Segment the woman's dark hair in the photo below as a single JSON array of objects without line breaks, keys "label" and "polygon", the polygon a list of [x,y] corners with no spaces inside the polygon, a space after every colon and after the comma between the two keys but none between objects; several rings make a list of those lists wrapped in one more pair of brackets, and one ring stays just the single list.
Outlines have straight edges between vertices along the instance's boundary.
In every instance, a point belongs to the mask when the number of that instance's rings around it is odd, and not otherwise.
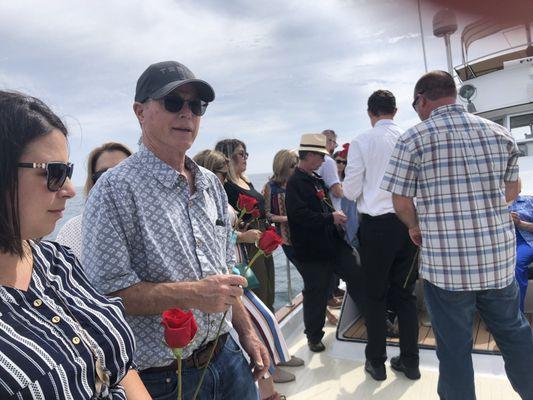
[{"label": "woman's dark hair", "polygon": [[18,202],[18,169],[17,165],[27,145],[34,140],[48,134],[53,130],[57,129],[67,136],[67,129],[59,117],[52,112],[48,106],[38,99],[21,93],[0,91],[0,236],[0,251],[21,257],[24,256],[20,231],[20,220]]},{"label": "woman's dark hair", "polygon": [[237,184],[238,179],[241,178],[248,182],[248,180],[245,175],[238,176],[235,170],[233,161],[234,161],[235,150],[240,146],[244,147],[243,148],[244,152],[246,152],[246,147],[245,143],[237,139],[225,139],[216,143],[215,150],[220,152],[226,156],[227,158],[231,160],[229,167],[228,179]]},{"label": "woman's dark hair", "polygon": [[108,142],[92,150],[88,157],[87,168],[87,176],[84,188],[84,192],[87,197],[90,190],[91,190],[95,183],[93,176],[97,171],[95,170],[97,162],[101,155],[105,152],[119,151],[123,153],[129,158],[132,154],[131,150],[125,145],[117,142]]}]

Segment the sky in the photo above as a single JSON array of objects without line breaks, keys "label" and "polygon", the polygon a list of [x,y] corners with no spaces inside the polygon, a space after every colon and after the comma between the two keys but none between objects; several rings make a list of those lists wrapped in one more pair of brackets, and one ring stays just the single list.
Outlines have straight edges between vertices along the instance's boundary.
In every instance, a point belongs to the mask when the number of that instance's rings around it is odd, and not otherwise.
[{"label": "sky", "polygon": [[[0,89],[18,90],[41,98],[65,121],[70,132],[70,158],[75,164],[74,184],[80,186],[85,181],[87,155],[94,148],[108,141],[121,141],[136,150],[141,130],[131,108],[137,79],[151,63],[174,59],[188,66],[196,76],[209,82],[215,90],[216,98],[202,118],[200,133],[188,154],[191,156],[225,138],[237,138],[245,142],[250,155],[247,174],[271,172],[272,158],[279,149],[296,149],[301,135],[334,128],[341,144],[370,128],[365,102],[375,89],[389,89],[397,96],[398,112],[396,121],[405,129],[419,122],[411,106],[413,87],[419,77],[425,73],[416,0],[322,0],[318,1],[290,0],[249,1],[239,0],[175,0],[40,1],[17,0],[0,2]],[[422,11],[429,69],[446,69],[444,40],[432,36],[431,22],[436,9],[423,3]],[[456,48],[453,56],[459,61],[459,52]],[[458,33],[452,39],[457,43]]]}]

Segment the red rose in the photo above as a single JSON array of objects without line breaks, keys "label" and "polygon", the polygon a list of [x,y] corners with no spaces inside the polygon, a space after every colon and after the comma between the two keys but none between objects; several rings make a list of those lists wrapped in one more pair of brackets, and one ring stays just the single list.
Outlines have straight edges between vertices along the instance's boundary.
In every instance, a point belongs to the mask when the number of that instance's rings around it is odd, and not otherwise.
[{"label": "red rose", "polygon": [[241,194],[239,194],[237,203],[239,210],[243,211],[243,209],[246,213],[250,213],[257,207],[258,203],[257,199],[253,197]]},{"label": "red rose", "polygon": [[262,235],[259,240],[257,245],[259,249],[263,251],[266,255],[271,254],[282,242],[281,237],[277,235],[273,227],[269,227]]},{"label": "red rose", "polygon": [[182,348],[188,345],[194,337],[198,328],[194,316],[191,311],[185,312],[178,308],[172,308],[165,311],[162,316],[161,326],[162,324],[165,328],[164,335],[166,344],[171,348]]},{"label": "red rose", "polygon": [[325,194],[324,190],[320,189],[321,190],[317,190],[317,197],[321,200],[323,200],[325,198]]},{"label": "red rose", "polygon": [[253,209],[251,212],[252,217],[256,219],[260,217],[261,214],[259,209],[255,208],[257,209]]}]

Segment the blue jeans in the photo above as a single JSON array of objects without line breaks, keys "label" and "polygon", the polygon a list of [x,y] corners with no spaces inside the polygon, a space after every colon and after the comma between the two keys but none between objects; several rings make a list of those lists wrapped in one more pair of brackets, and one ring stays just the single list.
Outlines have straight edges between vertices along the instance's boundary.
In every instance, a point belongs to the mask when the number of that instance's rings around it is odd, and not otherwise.
[{"label": "blue jeans", "polygon": [[472,331],[474,316],[476,309],[494,337],[504,359],[506,372],[511,384],[523,399],[533,400],[533,335],[528,322],[518,307],[519,298],[517,285],[515,281],[506,288],[476,291],[450,291],[444,290],[424,280],[425,300],[430,313],[437,344],[437,355],[439,359],[439,372],[438,393],[441,399],[450,400],[475,399],[474,375],[471,354],[473,344]]},{"label": "blue jeans", "polygon": [[[243,355],[240,348],[230,336],[223,349],[217,356],[215,360],[210,362],[197,400],[230,400],[234,399],[245,400],[256,400],[258,397],[256,388],[250,368]],[[141,371],[140,376],[148,391],[154,400],[176,400],[178,395],[178,384],[177,373],[173,371],[150,373],[145,373]],[[182,371],[182,400],[192,399],[203,369],[185,368]]]},{"label": "blue jeans", "polygon": [[529,276],[528,275],[528,266],[533,260],[533,248],[525,241],[520,233],[517,233],[516,237],[517,247],[515,275],[519,288],[520,292],[520,309],[524,312],[524,306],[528,285]]}]

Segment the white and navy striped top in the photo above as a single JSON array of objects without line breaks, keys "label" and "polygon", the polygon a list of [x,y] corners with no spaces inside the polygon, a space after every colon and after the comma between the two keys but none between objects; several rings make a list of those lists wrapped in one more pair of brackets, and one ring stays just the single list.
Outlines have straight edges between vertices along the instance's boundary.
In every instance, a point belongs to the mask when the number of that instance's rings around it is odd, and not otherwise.
[{"label": "white and navy striped top", "polygon": [[[125,393],[118,383],[133,366],[134,337],[123,316],[124,309],[120,298],[108,298],[98,293],[88,281],[78,261],[68,249],[54,242],[30,242],[33,255],[33,268],[31,280],[27,292],[0,285],[0,399],[88,399],[93,398],[126,399]],[[110,389],[100,397],[95,397],[95,357],[80,332],[79,323],[87,331],[86,340],[91,340],[93,351],[97,352],[110,374]]]}]

